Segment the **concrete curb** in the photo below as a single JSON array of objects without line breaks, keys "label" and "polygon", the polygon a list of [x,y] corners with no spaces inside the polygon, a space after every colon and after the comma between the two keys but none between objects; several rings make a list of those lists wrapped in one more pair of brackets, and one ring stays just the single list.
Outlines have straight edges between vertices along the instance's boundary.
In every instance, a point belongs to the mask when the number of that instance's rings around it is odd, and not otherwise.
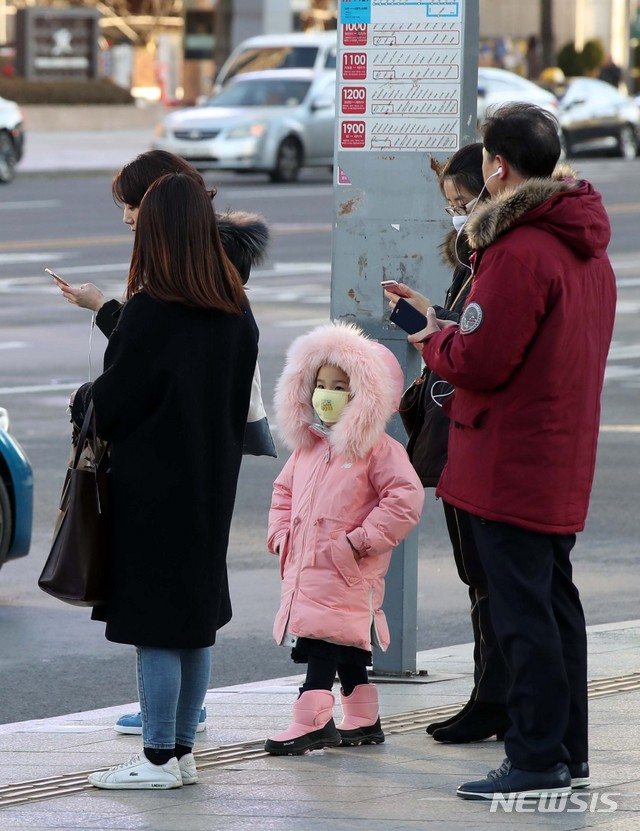
[{"label": "concrete curb", "polygon": [[150,104],[143,106],[132,104],[123,105],[21,105],[28,140],[29,133],[72,131],[109,131],[122,129],[131,130],[147,128],[151,130],[167,114],[167,109],[161,104]]}]

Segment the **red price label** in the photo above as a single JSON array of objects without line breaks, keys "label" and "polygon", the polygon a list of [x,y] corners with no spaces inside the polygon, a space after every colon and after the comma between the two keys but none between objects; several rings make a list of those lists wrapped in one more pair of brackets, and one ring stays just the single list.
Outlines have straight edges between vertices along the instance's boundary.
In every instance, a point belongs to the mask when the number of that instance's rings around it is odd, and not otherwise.
[{"label": "red price label", "polygon": [[346,24],[342,26],[342,39],[343,45],[350,46],[367,46],[367,36],[368,29],[367,24]]},{"label": "red price label", "polygon": [[363,114],[366,110],[366,87],[344,87],[342,90],[342,95],[341,110],[343,114]]},{"label": "red price label", "polygon": [[367,57],[366,53],[352,52],[345,52],[342,57],[342,78],[346,80],[365,80],[367,75]]},{"label": "red price label", "polygon": [[341,147],[346,148],[361,148],[365,147],[366,131],[365,121],[344,121],[341,125]]}]

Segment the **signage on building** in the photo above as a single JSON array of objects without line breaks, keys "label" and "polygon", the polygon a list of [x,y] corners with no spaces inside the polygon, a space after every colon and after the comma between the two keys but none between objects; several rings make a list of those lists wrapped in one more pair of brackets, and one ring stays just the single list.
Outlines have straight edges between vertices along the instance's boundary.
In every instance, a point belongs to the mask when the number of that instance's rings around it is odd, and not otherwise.
[{"label": "signage on building", "polygon": [[100,15],[95,9],[68,8],[64,9],[35,7],[28,7],[17,11],[16,40],[17,53],[16,60],[18,74],[31,80],[85,80],[98,78],[98,23]]},{"label": "signage on building", "polygon": [[212,60],[215,43],[214,24],[215,14],[213,10],[186,10],[185,15],[184,42],[184,56],[186,60]]}]

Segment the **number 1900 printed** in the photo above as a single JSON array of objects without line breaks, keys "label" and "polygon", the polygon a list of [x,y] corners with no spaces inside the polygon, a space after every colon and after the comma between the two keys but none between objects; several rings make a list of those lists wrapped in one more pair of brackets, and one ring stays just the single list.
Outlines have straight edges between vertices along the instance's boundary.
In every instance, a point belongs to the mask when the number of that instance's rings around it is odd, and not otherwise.
[{"label": "number 1900 printed", "polygon": [[354,121],[350,120],[341,122],[341,131],[340,147],[350,149],[365,147],[366,135],[366,125],[364,121]]}]

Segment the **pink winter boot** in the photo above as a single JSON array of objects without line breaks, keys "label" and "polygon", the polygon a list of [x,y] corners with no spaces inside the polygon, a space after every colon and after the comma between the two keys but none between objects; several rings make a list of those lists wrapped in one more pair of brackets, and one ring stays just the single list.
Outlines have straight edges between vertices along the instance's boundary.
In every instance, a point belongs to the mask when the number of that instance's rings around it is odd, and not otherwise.
[{"label": "pink winter boot", "polygon": [[377,688],[370,684],[363,684],[355,687],[350,696],[345,696],[341,691],[341,698],[343,710],[343,719],[337,728],[341,737],[343,746],[355,746],[363,744],[382,744],[385,739],[381,726],[379,717]]},{"label": "pink winter boot", "polygon": [[341,737],[336,728],[333,718],[334,695],[327,690],[309,690],[302,693],[295,702],[293,721],[285,731],[266,740],[264,750],[273,755],[300,755],[309,750],[331,746],[341,745]]}]

